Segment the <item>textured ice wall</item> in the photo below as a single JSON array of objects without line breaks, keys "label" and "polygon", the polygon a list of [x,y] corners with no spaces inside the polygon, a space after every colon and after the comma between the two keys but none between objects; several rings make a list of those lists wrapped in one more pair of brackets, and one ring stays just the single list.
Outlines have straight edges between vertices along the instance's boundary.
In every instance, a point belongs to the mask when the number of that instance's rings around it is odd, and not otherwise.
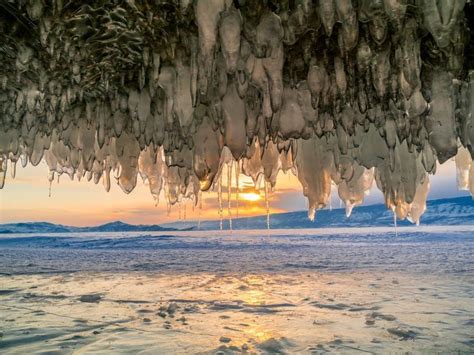
[{"label": "textured ice wall", "polygon": [[332,183],[338,185],[339,195],[346,205],[348,216],[354,206],[361,203],[374,181],[397,216],[417,222],[424,210],[429,187],[428,174],[435,174],[436,165],[456,156],[459,187],[474,192],[474,43],[474,5],[468,0],[322,0],[252,1],[236,0],[158,1],[116,0],[112,1],[8,0],[0,2],[0,186],[4,184],[7,167],[14,173],[16,161],[36,165],[44,158],[50,170],[50,179],[59,174],[102,181],[108,191],[113,176],[126,194],[134,190],[138,175],[149,182],[150,191],[157,199],[163,188],[169,205],[187,198],[198,199],[200,190],[222,189],[220,174],[226,164],[258,181],[265,179],[265,190],[275,187],[278,170],[290,170],[298,176],[309,202],[309,217],[328,203]]}]

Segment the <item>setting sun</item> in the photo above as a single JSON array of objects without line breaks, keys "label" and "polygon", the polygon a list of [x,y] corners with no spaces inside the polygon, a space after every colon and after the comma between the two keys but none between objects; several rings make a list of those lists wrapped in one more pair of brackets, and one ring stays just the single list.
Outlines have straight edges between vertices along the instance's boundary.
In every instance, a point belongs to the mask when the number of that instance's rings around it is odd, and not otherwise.
[{"label": "setting sun", "polygon": [[250,192],[246,193],[241,193],[240,196],[243,200],[250,201],[257,201],[261,199],[261,198],[260,194],[253,192]]}]

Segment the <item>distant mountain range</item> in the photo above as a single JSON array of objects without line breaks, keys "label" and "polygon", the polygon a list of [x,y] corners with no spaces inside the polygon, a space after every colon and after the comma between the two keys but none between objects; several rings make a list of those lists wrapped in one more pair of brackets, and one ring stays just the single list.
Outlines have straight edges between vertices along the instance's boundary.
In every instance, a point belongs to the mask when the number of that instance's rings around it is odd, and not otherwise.
[{"label": "distant mountain range", "polygon": [[22,223],[0,224],[0,234],[23,233],[58,233],[91,232],[132,232],[155,231],[174,231],[178,229],[168,227],[164,227],[157,225],[136,225],[128,224],[120,221],[116,221],[101,225],[89,227],[76,227],[50,223],[46,222],[32,222]]},{"label": "distant mountain range", "polygon": [[[371,227],[390,226],[394,224],[393,213],[382,204],[355,207],[350,217],[346,217],[344,208],[332,209],[325,209],[317,211],[314,222],[309,220],[306,211],[302,211],[274,214],[270,215],[270,228],[275,229],[324,228],[339,227]],[[421,218],[420,225],[474,225],[474,201],[471,196],[464,196],[455,198],[433,200],[427,201],[427,209]],[[256,217],[239,218],[232,221],[233,230],[254,229],[267,229],[266,215]],[[177,228],[188,228],[197,229],[197,222],[191,221],[165,224],[162,226]],[[219,221],[201,221],[200,230],[215,230],[220,228]],[[401,226],[414,225],[406,220],[402,221],[398,220],[397,224]],[[224,230],[229,228],[229,221],[224,219],[223,224]]]},{"label": "distant mountain range", "polygon": [[[270,215],[270,228],[275,229],[326,228],[337,227],[376,227],[393,225],[393,214],[382,204],[355,207],[349,219],[345,215],[345,210],[341,208],[331,210],[327,209],[317,211],[315,222],[309,221],[306,211],[302,211],[274,214]],[[75,227],[43,222],[0,224],[0,233],[59,233],[82,232],[141,232],[160,231],[196,230],[198,226],[198,221],[182,221],[160,225],[132,225],[119,221],[98,226],[88,227]],[[455,198],[432,200],[427,202],[427,210],[421,218],[421,225],[474,225],[474,200],[469,196]],[[252,217],[233,219],[232,226],[234,230],[257,229],[267,229],[266,216]],[[221,227],[218,220],[204,221],[200,223],[200,230],[217,230]],[[409,221],[396,221],[401,226],[412,225]],[[229,229],[228,219],[223,220],[224,229]]]}]

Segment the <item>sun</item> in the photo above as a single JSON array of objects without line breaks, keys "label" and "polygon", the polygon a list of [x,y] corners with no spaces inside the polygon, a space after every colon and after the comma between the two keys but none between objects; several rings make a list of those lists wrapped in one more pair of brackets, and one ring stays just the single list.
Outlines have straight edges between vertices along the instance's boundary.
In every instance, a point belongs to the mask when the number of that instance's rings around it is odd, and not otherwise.
[{"label": "sun", "polygon": [[240,196],[243,200],[250,201],[252,202],[260,200],[261,198],[260,194],[253,192],[250,192],[246,193],[241,193]]}]

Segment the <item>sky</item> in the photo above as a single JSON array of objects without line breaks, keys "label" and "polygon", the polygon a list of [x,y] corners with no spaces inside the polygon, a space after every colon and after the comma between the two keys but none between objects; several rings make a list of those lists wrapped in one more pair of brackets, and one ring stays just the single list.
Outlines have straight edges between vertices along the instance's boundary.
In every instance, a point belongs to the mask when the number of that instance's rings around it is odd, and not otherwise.
[{"label": "sky", "polygon": [[[59,182],[54,181],[51,186],[51,197],[49,193],[48,168],[42,161],[37,167],[28,166],[23,169],[18,163],[15,179],[8,170],[4,188],[0,192],[0,223],[35,221],[44,221],[76,226],[91,226],[118,220],[133,224],[162,224],[180,220],[219,219],[219,212],[217,194],[213,192],[203,192],[203,202],[201,210],[190,201],[185,202],[178,206],[173,206],[169,213],[163,195],[157,207],[146,185],[139,177],[137,186],[129,195],[125,194],[116,183],[112,183],[111,190],[106,193],[100,181],[97,186],[91,181],[71,181],[67,175],[60,176]],[[290,173],[285,174],[281,172],[278,178],[275,191],[269,194],[269,204],[271,213],[303,210],[307,209],[307,202],[297,178]],[[431,187],[428,199],[434,199],[468,195],[467,191],[457,191],[455,162],[451,160],[438,167],[436,176],[430,176]],[[239,199],[239,217],[266,214],[266,206],[261,188],[261,198],[255,201]],[[383,197],[375,185],[363,204],[383,203]],[[343,207],[333,187],[331,208]],[[223,211],[224,219],[228,217],[226,188],[223,187]],[[231,214],[233,218],[237,216],[235,194],[231,196]],[[240,179],[247,183],[251,183],[251,179],[241,175]]]}]

